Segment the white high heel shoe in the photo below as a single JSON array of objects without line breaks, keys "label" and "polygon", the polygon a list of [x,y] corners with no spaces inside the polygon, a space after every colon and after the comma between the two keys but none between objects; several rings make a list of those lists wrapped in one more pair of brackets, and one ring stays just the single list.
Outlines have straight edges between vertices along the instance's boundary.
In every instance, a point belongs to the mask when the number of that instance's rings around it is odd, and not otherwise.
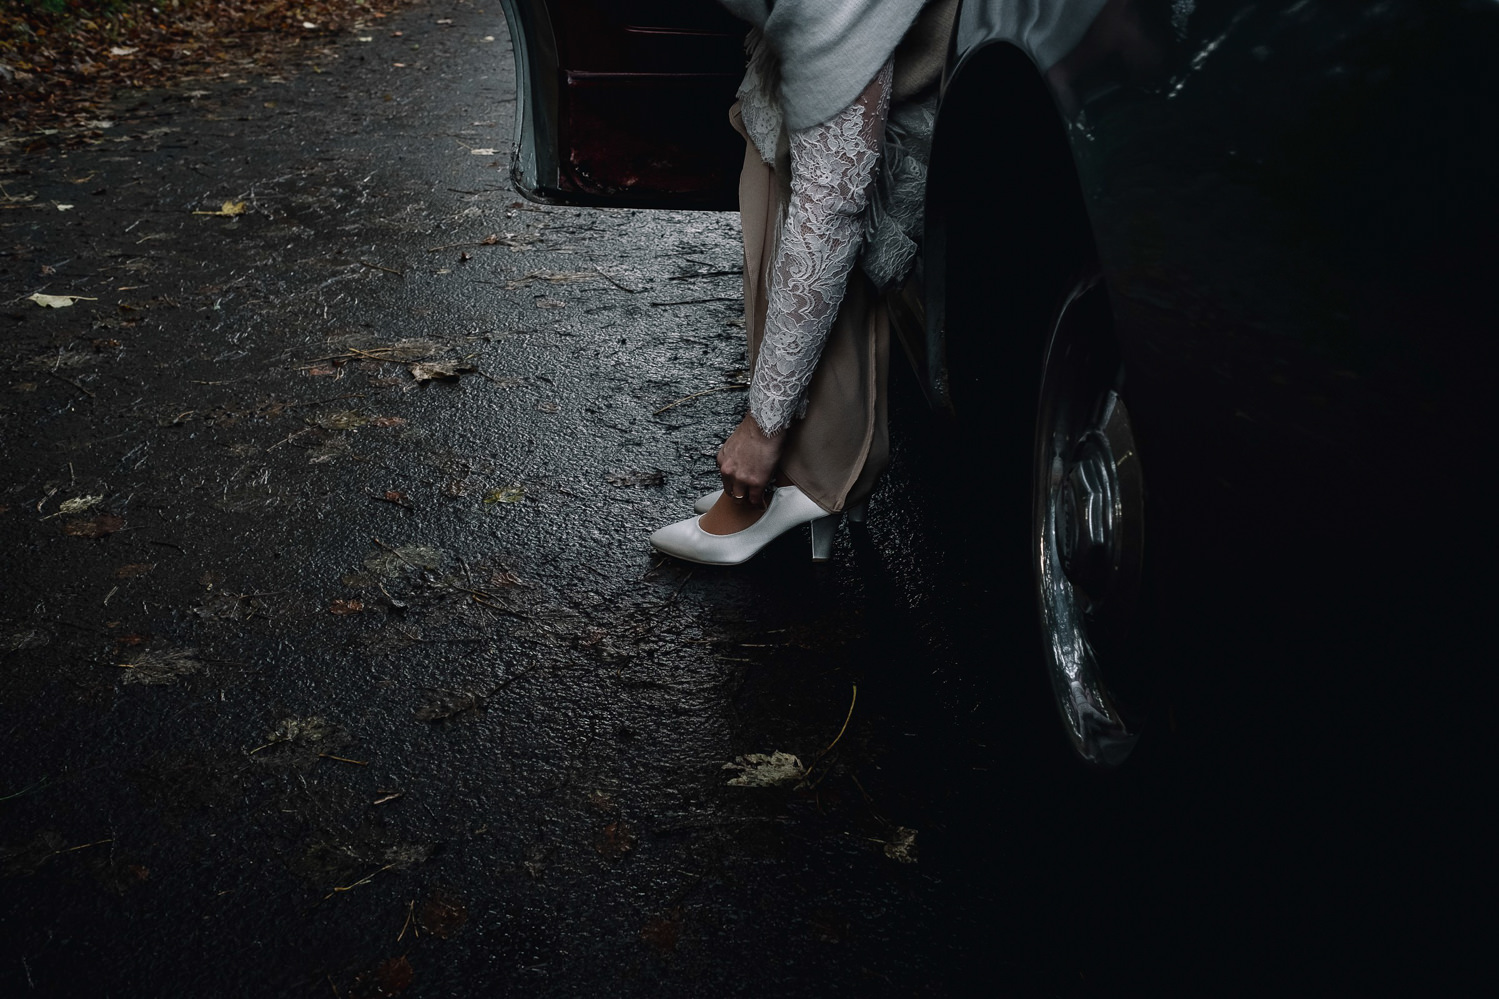
[{"label": "white high heel shoe", "polygon": [[662,552],[692,562],[709,565],[736,565],[748,560],[777,537],[806,523],[810,527],[813,561],[827,561],[830,557],[839,515],[829,513],[794,485],[777,487],[772,494],[768,508],[755,523],[741,531],[724,535],[711,534],[701,528],[698,516],[671,524],[654,532],[649,539],[651,545]]},{"label": "white high heel shoe", "polygon": [[[702,496],[694,503],[693,510],[696,514],[703,514],[709,511],[723,494],[724,490],[720,489]],[[868,498],[853,506],[846,508],[844,515],[851,523],[860,524],[865,522],[867,516]]]}]

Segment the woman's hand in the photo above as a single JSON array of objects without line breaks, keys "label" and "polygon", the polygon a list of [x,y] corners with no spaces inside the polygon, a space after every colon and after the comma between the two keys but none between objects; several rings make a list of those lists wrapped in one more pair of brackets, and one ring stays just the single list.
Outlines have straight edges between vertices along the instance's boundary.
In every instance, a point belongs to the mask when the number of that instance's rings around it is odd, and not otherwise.
[{"label": "woman's hand", "polygon": [[725,496],[754,507],[763,507],[766,503],[766,488],[774,478],[784,443],[784,434],[767,438],[751,416],[747,414],[719,450],[717,455]]}]

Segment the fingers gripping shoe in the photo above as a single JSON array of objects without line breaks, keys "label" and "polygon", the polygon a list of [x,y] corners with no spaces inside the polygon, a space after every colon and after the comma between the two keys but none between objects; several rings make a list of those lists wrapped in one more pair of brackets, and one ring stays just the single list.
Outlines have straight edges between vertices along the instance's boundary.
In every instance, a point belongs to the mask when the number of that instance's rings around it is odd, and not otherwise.
[{"label": "fingers gripping shoe", "polygon": [[794,485],[776,488],[764,514],[751,526],[733,534],[715,535],[702,530],[697,516],[661,528],[650,536],[650,544],[660,551],[688,561],[709,565],[736,565],[747,561],[777,537],[804,524],[810,525],[812,540],[813,561],[825,561],[830,557],[838,515],[829,513]]}]

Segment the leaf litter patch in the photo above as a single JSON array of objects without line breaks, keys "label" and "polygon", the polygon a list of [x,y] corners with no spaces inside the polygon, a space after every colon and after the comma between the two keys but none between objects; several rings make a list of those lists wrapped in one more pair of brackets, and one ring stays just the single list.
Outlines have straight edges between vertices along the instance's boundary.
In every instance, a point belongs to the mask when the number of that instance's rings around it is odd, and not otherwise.
[{"label": "leaf litter patch", "polygon": [[357,763],[335,753],[355,741],[346,729],[320,716],[302,717],[287,717],[278,722],[272,730],[265,735],[263,744],[248,754],[258,760],[288,764],[312,765],[325,758]]},{"label": "leaf litter patch", "polygon": [[428,692],[424,703],[415,709],[414,715],[418,720],[434,723],[475,716],[487,708],[488,696],[484,693],[475,691],[463,692],[433,690]]},{"label": "leaf litter patch", "polygon": [[[379,372],[387,371],[394,366],[404,370],[410,379],[406,387],[436,381],[453,382],[466,375],[477,374],[499,384],[509,386],[515,380],[498,378],[487,374],[472,362],[472,355],[454,358],[455,345],[431,339],[407,339],[388,344],[346,345],[340,353],[327,355],[299,365],[299,369],[308,375],[319,376],[333,375],[341,377],[345,366],[350,364]],[[379,374],[371,376],[369,384],[379,387],[400,387],[405,379]],[[469,336],[462,339],[468,342],[490,339],[486,337]]]},{"label": "leaf litter patch", "polygon": [[144,652],[129,660],[115,664],[126,671],[122,681],[129,684],[152,685],[167,685],[204,670],[204,663],[195,648],[176,649]]},{"label": "leaf litter patch", "polygon": [[44,647],[52,642],[52,637],[48,632],[32,627],[22,627],[22,628],[0,632],[0,654],[20,651]]}]

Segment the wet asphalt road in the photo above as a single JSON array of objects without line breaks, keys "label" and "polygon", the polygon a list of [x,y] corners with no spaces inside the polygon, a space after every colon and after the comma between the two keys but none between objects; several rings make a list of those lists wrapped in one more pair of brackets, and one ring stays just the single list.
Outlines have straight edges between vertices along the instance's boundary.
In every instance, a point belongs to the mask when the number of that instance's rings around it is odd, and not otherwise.
[{"label": "wet asphalt road", "polygon": [[[8,994],[173,995],[770,994],[949,994],[989,895],[942,830],[988,813],[982,726],[965,724],[978,698],[949,679],[964,658],[928,628],[932,578],[942,567],[896,478],[869,531],[841,537],[836,563],[814,568],[790,538],[740,573],[696,569],[655,558],[643,539],[715,484],[711,454],[743,404],[737,219],[731,214],[600,212],[523,204],[507,182],[514,68],[499,10],[439,2],[343,42],[324,72],[206,83],[126,98],[97,134],[6,149],[3,547],[0,859],[5,886],[0,972]],[[736,760],[783,751],[811,770],[805,785],[731,786]],[[40,308],[31,292],[87,296],[68,308]]]},{"label": "wet asphalt road", "polygon": [[[283,79],[233,78],[125,98],[95,133],[10,142],[4,150],[0,275],[5,290],[0,608],[0,987],[6,995],[881,995],[1062,994],[1129,983],[1200,988],[1226,974],[1301,973],[1244,944],[1266,905],[1276,941],[1316,931],[1317,914],[1271,884],[1283,854],[1254,834],[1253,805],[1208,791],[1210,780],[1160,732],[1124,780],[1099,781],[1069,760],[1029,650],[1029,607],[991,568],[952,500],[962,444],[927,415],[905,369],[895,372],[895,462],[865,528],[842,531],[833,563],[812,567],[795,537],[734,572],[695,568],[654,557],[644,538],[716,484],[712,454],[743,405],[737,218],[729,214],[575,210],[522,203],[507,180],[514,69],[499,10],[440,1],[341,40],[336,61]],[[767,774],[752,755],[792,754],[805,775]],[[85,296],[66,309],[38,307],[35,293]]]}]

